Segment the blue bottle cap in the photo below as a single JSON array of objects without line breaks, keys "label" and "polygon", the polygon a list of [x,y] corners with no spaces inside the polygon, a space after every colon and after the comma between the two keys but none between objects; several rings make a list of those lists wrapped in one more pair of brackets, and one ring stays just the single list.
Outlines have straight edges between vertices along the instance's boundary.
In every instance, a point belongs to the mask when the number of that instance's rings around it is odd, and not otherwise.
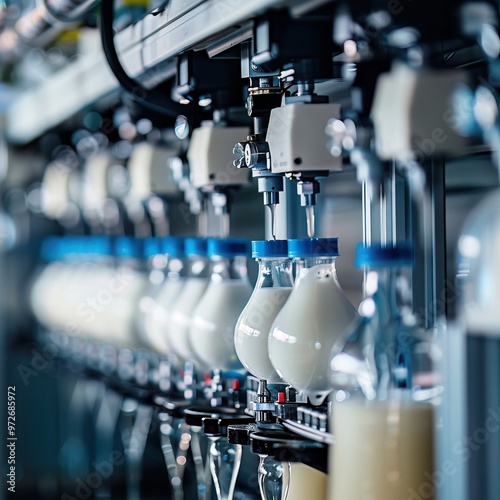
[{"label": "blue bottle cap", "polygon": [[161,246],[160,244],[161,253],[167,254],[172,257],[181,258],[185,256],[185,238],[179,237],[169,236],[161,239]]},{"label": "blue bottle cap", "polygon": [[99,236],[95,235],[81,236],[60,236],[48,237],[43,240],[41,248],[41,258],[46,261],[67,260],[87,260],[94,256],[111,255],[111,239],[107,236]]},{"label": "blue bottle cap", "polygon": [[288,240],[288,256],[291,257],[335,257],[339,256],[338,242],[338,238],[305,238],[303,239],[292,239]]},{"label": "blue bottle cap", "polygon": [[252,258],[284,257],[288,257],[288,240],[257,240],[252,242]]},{"label": "blue bottle cap", "polygon": [[113,246],[115,255],[120,258],[141,258],[144,253],[144,240],[129,236],[119,236],[114,239],[114,244]]},{"label": "blue bottle cap", "polygon": [[41,257],[44,261],[48,262],[52,262],[63,258],[62,251],[62,237],[53,236],[44,238],[41,245]]},{"label": "blue bottle cap", "polygon": [[406,241],[404,242],[399,242],[394,246],[383,246],[379,243],[374,243],[370,246],[365,246],[361,243],[356,246],[356,258],[355,263],[356,267],[391,267],[414,266],[414,245],[410,242]]},{"label": "blue bottle cap", "polygon": [[112,241],[109,236],[101,235],[94,235],[88,236],[79,237],[81,246],[83,246],[83,252],[87,254],[94,255],[108,255],[108,256],[112,254]]},{"label": "blue bottle cap", "polygon": [[250,241],[244,238],[210,238],[208,241],[208,250],[207,252],[209,256],[220,256],[224,257],[247,256],[250,252]]},{"label": "blue bottle cap", "polygon": [[161,253],[160,245],[161,239],[157,237],[148,237],[144,239],[143,250],[144,248],[144,258],[148,258]]},{"label": "blue bottle cap", "polygon": [[190,255],[207,256],[208,242],[207,238],[195,237],[189,237],[191,238],[186,238],[185,243],[185,255]]}]

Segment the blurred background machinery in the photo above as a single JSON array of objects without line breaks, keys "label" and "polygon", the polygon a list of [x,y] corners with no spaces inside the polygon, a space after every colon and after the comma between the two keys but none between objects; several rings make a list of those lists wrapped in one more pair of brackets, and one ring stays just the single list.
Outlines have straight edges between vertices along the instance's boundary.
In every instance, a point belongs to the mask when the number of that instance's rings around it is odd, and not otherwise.
[{"label": "blurred background machinery", "polygon": [[11,479],[20,498],[235,499],[387,499],[494,500],[500,490],[500,362],[499,214],[499,4],[493,1],[265,0],[0,0],[0,329],[1,426],[5,442],[0,457],[7,483],[0,491],[7,498]]}]

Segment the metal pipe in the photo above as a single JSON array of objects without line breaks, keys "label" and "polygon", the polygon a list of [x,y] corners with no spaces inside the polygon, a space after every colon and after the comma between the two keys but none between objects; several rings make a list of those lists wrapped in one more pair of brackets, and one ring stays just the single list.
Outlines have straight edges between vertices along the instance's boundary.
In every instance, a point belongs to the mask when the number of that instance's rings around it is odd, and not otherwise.
[{"label": "metal pipe", "polygon": [[42,0],[43,5],[50,15],[58,21],[65,23],[72,23],[77,22],[80,18],[91,10],[98,2],[98,0]]},{"label": "metal pipe", "polygon": [[[97,0],[39,0],[36,6],[28,10],[21,15],[14,25],[13,29],[5,30],[0,37],[0,58],[4,59],[6,58],[10,59],[18,57],[22,54],[22,50],[12,51],[12,41],[14,38],[16,43],[23,42],[29,45],[40,46],[46,44],[67,28],[68,23],[73,24],[78,22],[82,16],[97,4]],[[3,36],[6,31],[8,31],[7,35]]]},{"label": "metal pipe", "polygon": [[379,188],[379,197],[380,219],[380,240],[383,247],[387,247],[387,198],[386,194],[385,185],[383,181]]}]

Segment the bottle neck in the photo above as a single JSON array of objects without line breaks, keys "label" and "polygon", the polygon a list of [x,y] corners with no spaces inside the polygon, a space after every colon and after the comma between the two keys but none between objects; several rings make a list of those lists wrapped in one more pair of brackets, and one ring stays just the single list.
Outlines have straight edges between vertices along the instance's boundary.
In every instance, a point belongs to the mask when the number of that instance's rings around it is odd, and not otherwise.
[{"label": "bottle neck", "polygon": [[186,276],[194,278],[210,278],[210,262],[208,258],[204,256],[197,256],[193,255],[188,258],[186,269]]},{"label": "bottle neck", "polygon": [[124,258],[118,258],[116,261],[116,267],[121,268],[125,267],[132,270],[146,272],[146,266],[145,262],[141,259],[132,257],[128,257]]},{"label": "bottle neck", "polygon": [[389,391],[393,389],[406,387],[407,376],[401,376],[401,370],[409,370],[409,366],[401,365],[404,345],[408,343],[408,339],[401,338],[403,319],[404,315],[411,312],[411,294],[406,270],[398,267],[390,267],[368,271],[364,285],[366,298],[363,304],[365,311],[372,311],[371,323],[373,327],[373,336],[375,363],[377,372],[377,399],[383,400],[387,399]]},{"label": "bottle neck", "polygon": [[404,315],[412,313],[412,299],[411,276],[409,269],[397,267],[389,267],[380,269],[368,270],[364,284],[364,292],[367,299],[376,299],[381,302],[377,311],[378,315],[387,315],[387,322],[391,317],[395,322]]},{"label": "bottle neck", "polygon": [[212,281],[229,280],[237,280],[248,279],[247,260],[246,256],[223,257],[219,256],[213,256],[210,258],[211,264],[211,277]]},{"label": "bottle neck", "polygon": [[149,257],[148,262],[148,267],[150,271],[164,271],[166,268],[169,259],[167,255],[163,254],[156,254]]},{"label": "bottle neck", "polygon": [[184,259],[163,254],[158,254],[151,257],[148,262],[149,276],[154,277],[153,281],[162,281],[166,278],[171,279],[178,279],[185,276],[187,267]]},{"label": "bottle neck", "polygon": [[185,263],[184,259],[176,257],[168,257],[165,269],[165,274],[168,279],[173,279],[175,280],[185,276]]},{"label": "bottle neck", "polygon": [[259,273],[256,285],[256,288],[269,288],[274,287],[289,288],[293,286],[292,260],[288,258],[284,257],[282,258],[267,258],[257,259],[259,266]]},{"label": "bottle neck", "polygon": [[318,266],[326,266],[330,268],[334,279],[337,279],[336,272],[335,261],[336,257],[330,256],[317,256],[313,257],[296,258],[294,261],[296,269],[296,276],[298,280],[301,275],[309,269]]}]

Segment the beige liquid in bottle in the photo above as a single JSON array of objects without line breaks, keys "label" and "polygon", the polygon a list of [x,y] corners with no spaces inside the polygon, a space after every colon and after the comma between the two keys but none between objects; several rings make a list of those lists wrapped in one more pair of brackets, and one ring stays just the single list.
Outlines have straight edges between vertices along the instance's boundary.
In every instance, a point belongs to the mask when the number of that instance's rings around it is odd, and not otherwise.
[{"label": "beige liquid in bottle", "polygon": [[[289,490],[287,500],[325,500],[327,492],[327,481],[328,475],[302,463],[291,463],[291,472]],[[288,467],[284,467],[285,471]]]},{"label": "beige liquid in bottle", "polygon": [[198,306],[194,312],[189,335],[190,344],[194,354],[204,364],[207,369],[215,368],[226,369],[240,369],[241,365],[236,354],[234,346],[234,330],[241,312],[247,303],[252,291],[250,282],[241,280],[223,280],[219,282],[211,281]]},{"label": "beige liquid in bottle", "polygon": [[286,301],[293,288],[276,288],[257,288],[242,313],[235,328],[235,346],[236,352],[241,362],[248,371],[257,378],[266,380],[271,383],[282,381],[269,360],[268,339],[272,323]]},{"label": "beige liquid in bottle", "polygon": [[[119,269],[108,268],[103,271],[103,279],[110,291],[109,283],[114,283],[113,292],[106,294],[111,297],[109,303],[105,302],[100,303],[102,310],[98,311],[95,322],[97,329],[97,333],[104,337],[108,335],[115,344],[124,347],[137,348],[141,346],[141,342],[137,328],[138,305],[141,297],[145,294],[148,285],[146,277],[143,273],[124,267]],[[95,287],[95,297],[100,300],[103,288]],[[121,279],[120,286],[118,286],[119,279]]]},{"label": "beige liquid in bottle", "polygon": [[271,363],[283,380],[307,395],[313,404],[320,404],[332,389],[328,379],[329,356],[333,345],[337,338],[344,333],[357,316],[356,310],[345,296],[332,273],[331,266],[322,264],[303,270],[291,294],[274,321],[269,338],[269,352]]},{"label": "beige liquid in bottle", "polygon": [[[420,497],[419,489],[430,482],[425,473],[432,474],[434,469],[433,456],[433,407],[429,404],[404,401],[376,402],[353,401],[335,403],[332,414],[335,444],[330,447],[329,500],[406,500]],[[425,498],[433,500],[433,493]]]},{"label": "beige liquid in bottle", "polygon": [[189,332],[191,325],[193,312],[196,308],[209,283],[209,278],[187,278],[183,287],[173,307],[170,324],[168,339],[171,349],[184,360],[192,359],[193,355],[189,341]]},{"label": "beige liquid in bottle", "polygon": [[145,332],[148,339],[148,343],[157,351],[163,354],[167,354],[170,350],[169,341],[169,333],[171,313],[173,304],[179,295],[184,284],[184,280],[180,279],[175,280],[167,279],[162,285],[156,296],[154,297],[155,303],[152,308],[151,314],[146,317],[145,326]]},{"label": "beige liquid in bottle", "polygon": [[140,299],[139,306],[143,320],[143,326],[141,330],[142,335],[141,336],[143,343],[151,350],[160,354],[167,354],[169,351],[169,347],[163,334],[162,326],[155,318],[155,309],[159,306],[152,296],[145,296]]}]

